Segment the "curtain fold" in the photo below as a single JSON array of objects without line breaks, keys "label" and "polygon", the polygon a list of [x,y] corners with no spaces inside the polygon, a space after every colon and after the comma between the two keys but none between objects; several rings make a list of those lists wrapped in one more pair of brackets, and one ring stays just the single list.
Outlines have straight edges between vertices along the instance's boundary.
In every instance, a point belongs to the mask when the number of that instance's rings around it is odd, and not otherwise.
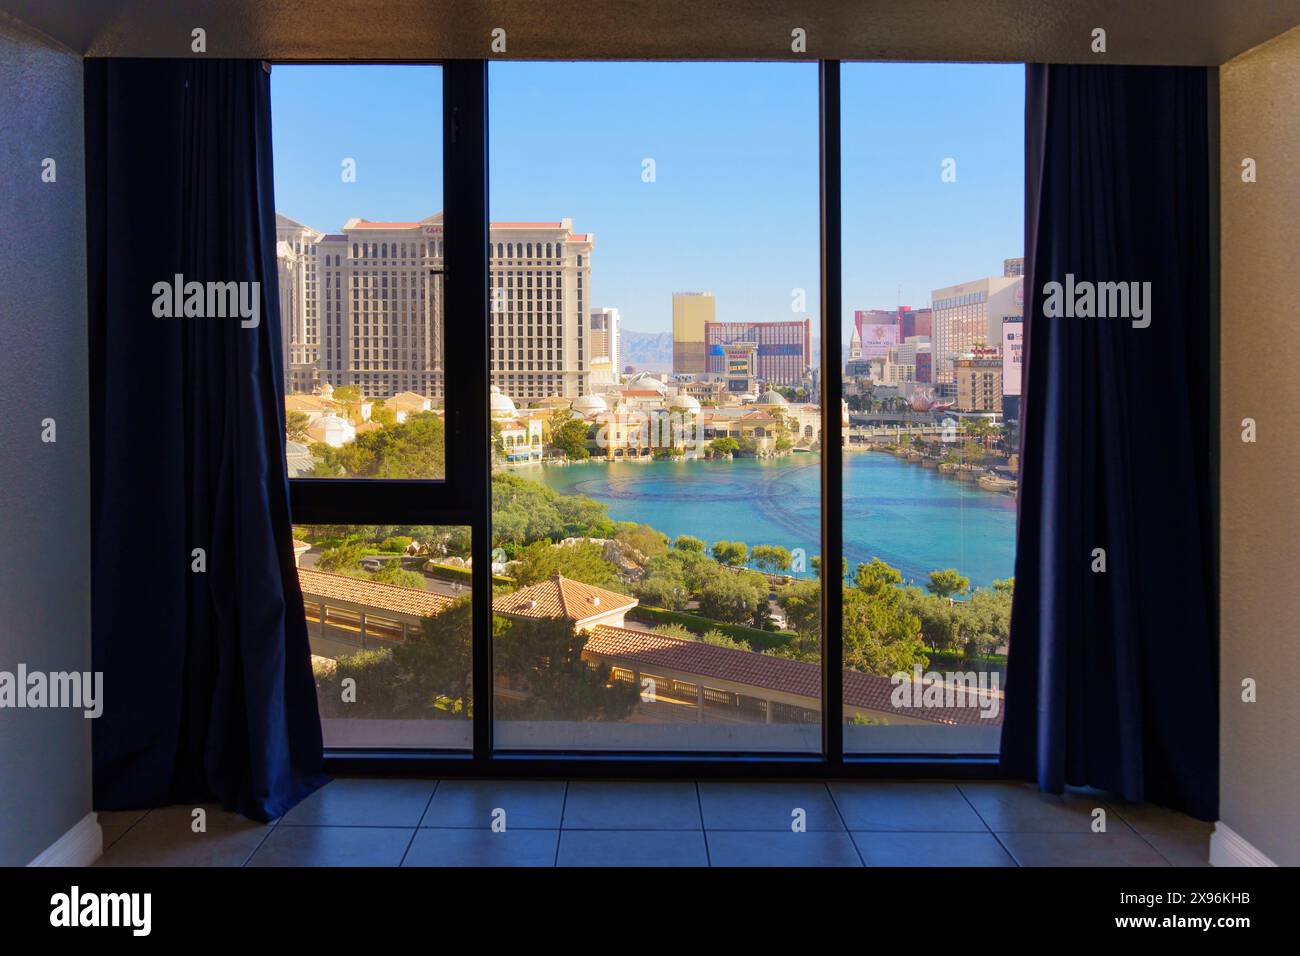
[{"label": "curtain fold", "polygon": [[[260,821],[279,816],[323,783],[321,735],[303,606],[293,560],[284,444],[282,355],[275,248],[269,76],[260,61],[90,59],[86,63],[87,197],[92,416],[92,649],[95,669],[104,673],[106,704],[93,728],[95,806],[107,810],[209,800]],[[202,283],[201,316],[175,314],[190,298],[190,282]],[[181,284],[183,296],[160,291]]]},{"label": "curtain fold", "polygon": [[[1035,779],[1049,793],[1084,784],[1213,819],[1217,816],[1218,759],[1216,598],[1211,463],[1212,405],[1208,106],[1206,71],[1194,68],[1031,65],[1027,67],[1025,368],[1016,576],[1001,762],[1006,773]],[[1092,283],[1094,313],[1105,283],[1149,283],[1148,316],[1100,317],[1057,315],[1048,295],[1058,282],[1064,308],[1073,284],[1075,313],[1085,311],[1083,283]]]}]

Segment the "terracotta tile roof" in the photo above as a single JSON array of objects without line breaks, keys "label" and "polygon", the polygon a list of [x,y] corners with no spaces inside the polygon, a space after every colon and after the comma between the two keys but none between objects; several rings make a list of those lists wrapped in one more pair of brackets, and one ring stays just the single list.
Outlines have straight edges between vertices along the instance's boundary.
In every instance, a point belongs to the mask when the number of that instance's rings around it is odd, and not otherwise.
[{"label": "terracotta tile roof", "polygon": [[341,403],[311,395],[286,395],[285,400],[285,406],[287,411],[330,411],[342,407]]},{"label": "terracotta tile roof", "polygon": [[512,617],[556,619],[562,618],[578,622],[597,616],[634,607],[638,602],[636,598],[568,579],[557,574],[550,579],[496,598],[493,603],[496,613]]},{"label": "terracotta tile roof", "polygon": [[422,617],[439,613],[454,603],[454,599],[440,594],[299,567],[298,574],[303,594],[323,599],[326,603],[333,599],[373,608]]},{"label": "terracotta tile roof", "polygon": [[[593,628],[584,650],[607,658],[694,675],[808,698],[819,702],[821,695],[820,666],[815,663],[792,660],[623,628],[601,625]],[[977,707],[895,708],[890,700],[894,687],[889,678],[845,668],[843,672],[844,701],[846,705],[949,725],[976,725],[985,723]],[[1001,723],[1001,708],[998,716],[986,720],[994,726]]]}]

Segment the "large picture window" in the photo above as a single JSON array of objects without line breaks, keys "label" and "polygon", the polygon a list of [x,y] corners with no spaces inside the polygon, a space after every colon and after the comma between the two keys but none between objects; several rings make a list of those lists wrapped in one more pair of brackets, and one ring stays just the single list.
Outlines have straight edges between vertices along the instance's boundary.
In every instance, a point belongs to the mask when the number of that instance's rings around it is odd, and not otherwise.
[{"label": "large picture window", "polygon": [[[489,319],[494,447],[492,540],[503,583],[496,601],[496,741],[500,747],[585,750],[817,752],[820,748],[819,647],[802,596],[818,556],[820,412],[814,387],[811,329],[817,312],[817,72],[815,64],[501,63],[490,65],[491,313]],[[560,124],[537,104],[557,89],[583,89],[583,108]]]},{"label": "large picture window", "polygon": [[[986,755],[996,751],[1013,569],[1023,216],[1023,69],[1016,67],[907,64],[462,62],[443,65],[276,65],[272,78],[286,432],[297,553],[327,746],[338,752],[420,751],[473,757],[473,763],[629,754],[792,761],[825,769],[859,757]],[[557,125],[551,106],[558,90],[583,90],[583,109]]]},{"label": "large picture window", "polygon": [[846,422],[843,467],[843,624],[845,749],[864,753],[987,753],[998,751],[1014,566],[1023,261],[1023,68],[1009,65],[855,64],[842,65],[843,376]]}]

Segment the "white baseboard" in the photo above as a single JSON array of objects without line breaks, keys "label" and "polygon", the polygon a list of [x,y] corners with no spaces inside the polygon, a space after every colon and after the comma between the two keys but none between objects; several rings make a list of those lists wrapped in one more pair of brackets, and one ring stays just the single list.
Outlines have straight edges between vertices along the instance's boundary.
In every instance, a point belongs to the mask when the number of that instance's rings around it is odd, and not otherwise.
[{"label": "white baseboard", "polygon": [[1210,841],[1210,865],[1218,867],[1275,867],[1275,863],[1236,832],[1221,822],[1217,822]]},{"label": "white baseboard", "polygon": [[30,862],[27,866],[40,867],[83,867],[91,865],[103,854],[103,833],[95,812],[90,812],[54,843]]}]

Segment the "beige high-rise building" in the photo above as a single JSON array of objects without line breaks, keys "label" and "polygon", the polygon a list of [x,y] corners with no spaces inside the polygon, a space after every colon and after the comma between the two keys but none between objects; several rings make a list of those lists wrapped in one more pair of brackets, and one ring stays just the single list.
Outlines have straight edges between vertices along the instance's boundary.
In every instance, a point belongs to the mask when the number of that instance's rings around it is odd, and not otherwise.
[{"label": "beige high-rise building", "polygon": [[951,385],[954,381],[954,363],[957,357],[976,348],[1000,348],[1003,318],[1023,315],[1023,278],[1015,275],[985,278],[932,290],[932,360],[934,364],[934,382]]},{"label": "beige high-rise building", "polygon": [[981,412],[1002,412],[1002,362],[996,349],[977,349],[955,359],[954,368],[956,384],[956,407],[958,411]]},{"label": "beige high-rise building", "polygon": [[715,322],[716,304],[713,292],[679,292],[672,295],[673,369],[674,374],[703,374],[707,368],[707,361],[705,341],[705,324]]},{"label": "beige high-rise building", "polygon": [[[285,217],[278,217],[278,253],[286,361],[286,387],[291,391],[308,392],[318,382],[334,386],[357,385],[365,397],[380,398],[408,390],[440,401],[443,397],[443,219],[438,213],[418,222],[376,222],[351,218],[339,233],[322,235]],[[520,404],[557,394],[573,397],[589,392],[591,351],[588,323],[593,235],[573,233],[571,221],[493,223],[490,234],[490,382]]]},{"label": "beige high-rise building", "polygon": [[281,330],[286,388],[289,393],[309,393],[317,383],[317,366],[320,332],[317,296],[316,244],[323,235],[313,229],[282,215],[277,215],[277,257],[279,294],[282,323]]}]

